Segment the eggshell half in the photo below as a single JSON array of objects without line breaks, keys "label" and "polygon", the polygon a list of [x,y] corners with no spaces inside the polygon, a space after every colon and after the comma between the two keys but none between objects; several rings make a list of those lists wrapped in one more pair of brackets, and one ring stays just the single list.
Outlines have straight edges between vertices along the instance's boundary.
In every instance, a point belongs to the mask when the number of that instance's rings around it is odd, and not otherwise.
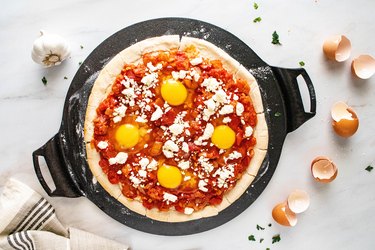
[{"label": "eggshell half", "polygon": [[350,40],[346,37],[342,35],[336,35],[331,37],[330,37],[325,41],[323,45],[323,49],[324,53],[328,59],[333,60],[338,62],[342,62],[346,60],[350,57],[351,51],[351,44]]},{"label": "eggshell half", "polygon": [[352,62],[351,69],[352,67],[352,72],[358,77],[362,79],[368,79],[374,75],[375,71],[375,59],[372,57],[368,55],[360,55],[359,57],[355,58]]},{"label": "eggshell half", "polygon": [[279,224],[285,226],[295,226],[297,223],[297,218],[295,213],[291,211],[288,207],[287,202],[283,202],[278,204],[273,208],[272,212],[272,216],[275,221]]},{"label": "eggshell half", "polygon": [[290,210],[295,213],[298,214],[303,212],[307,210],[310,204],[310,200],[309,195],[305,191],[297,189],[290,193],[287,199],[287,204]]},{"label": "eggshell half", "polygon": [[332,122],[332,126],[335,132],[340,136],[345,137],[349,137],[355,134],[358,129],[359,125],[359,120],[355,111],[346,104],[347,103],[341,102],[337,102],[332,106],[331,111],[331,115],[333,120]]},{"label": "eggshell half", "polygon": [[311,170],[312,174],[316,181],[324,183],[328,183],[333,181],[337,176],[338,170],[335,164],[328,157],[324,156],[318,156],[312,161],[311,166]]}]

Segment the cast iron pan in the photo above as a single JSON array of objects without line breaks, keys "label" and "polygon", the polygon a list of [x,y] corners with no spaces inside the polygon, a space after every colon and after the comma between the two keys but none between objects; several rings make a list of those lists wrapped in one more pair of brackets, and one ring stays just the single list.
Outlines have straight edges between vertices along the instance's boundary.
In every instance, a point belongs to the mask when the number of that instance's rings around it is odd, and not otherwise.
[{"label": "cast iron pan", "polygon": [[[264,62],[244,43],[232,34],[214,25],[196,20],[180,18],[162,18],[138,23],[121,30],[107,39],[95,49],[82,64],[72,81],[66,97],[61,126],[59,132],[44,145],[33,153],[33,161],[36,174],[41,184],[49,196],[77,197],[85,196],[111,217],[128,226],[145,232],[162,235],[184,235],[202,232],[220,226],[237,216],[253,203],[266,187],[276,168],[280,156],[283,143],[287,133],[292,132],[316,114],[316,99],[312,82],[304,69],[286,69],[269,66]],[[237,201],[216,216],[187,222],[173,223],[159,222],[133,212],[125,207],[110,195],[94,180],[87,163],[86,158],[85,143],[83,139],[83,127],[88,97],[98,73],[109,60],[125,48],[144,39],[168,34],[177,34],[181,36],[190,36],[204,39],[221,48],[250,70],[259,83],[269,131],[269,139],[268,152],[254,183],[248,189]],[[296,77],[300,75],[304,78],[310,97],[310,111],[305,113]],[[57,189],[51,190],[42,176],[39,163],[39,157],[44,157],[55,185]]]}]

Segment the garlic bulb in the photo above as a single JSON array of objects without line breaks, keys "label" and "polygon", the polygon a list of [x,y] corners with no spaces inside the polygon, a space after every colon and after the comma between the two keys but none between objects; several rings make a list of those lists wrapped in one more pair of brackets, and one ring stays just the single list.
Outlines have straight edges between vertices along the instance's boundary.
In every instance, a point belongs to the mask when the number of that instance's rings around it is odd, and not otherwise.
[{"label": "garlic bulb", "polygon": [[40,30],[41,36],[34,41],[32,52],[32,59],[37,63],[49,67],[53,66],[58,65],[70,55],[70,47],[66,40],[62,37],[58,35],[45,33]]}]

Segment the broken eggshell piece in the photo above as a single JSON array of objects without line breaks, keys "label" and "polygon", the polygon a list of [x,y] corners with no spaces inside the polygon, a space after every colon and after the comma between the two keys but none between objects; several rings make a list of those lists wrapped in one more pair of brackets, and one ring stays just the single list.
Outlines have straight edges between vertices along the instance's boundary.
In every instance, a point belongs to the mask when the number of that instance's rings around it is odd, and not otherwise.
[{"label": "broken eggshell piece", "polygon": [[279,224],[285,226],[295,226],[297,223],[297,218],[295,213],[288,208],[287,202],[283,202],[278,204],[273,208],[272,212],[272,216],[275,221]]},{"label": "broken eggshell piece", "polygon": [[303,212],[307,210],[310,204],[310,200],[309,195],[305,191],[297,189],[290,193],[287,199],[287,204],[290,210],[295,213],[298,214]]},{"label": "broken eggshell piece", "polygon": [[324,183],[328,183],[334,180],[337,176],[338,170],[336,166],[328,157],[322,156],[318,156],[312,161],[311,166],[311,170],[312,174],[316,181]]},{"label": "broken eggshell piece", "polygon": [[359,125],[359,121],[357,116],[354,110],[347,105],[346,103],[342,102],[336,102],[332,107],[331,112],[331,116],[333,120],[332,122],[332,126],[335,132],[340,136],[345,137],[349,137],[355,134],[358,129]]},{"label": "broken eggshell piece", "polygon": [[360,56],[354,59],[351,66],[353,74],[362,79],[368,79],[374,75],[375,71],[375,59],[372,57],[368,55],[360,55]]},{"label": "broken eggshell piece", "polygon": [[350,40],[346,37],[342,35],[337,35],[335,36],[330,37],[324,42],[323,47],[323,49],[324,53],[328,59],[333,60],[338,62],[342,62],[346,60],[350,57],[351,51],[351,44]]}]

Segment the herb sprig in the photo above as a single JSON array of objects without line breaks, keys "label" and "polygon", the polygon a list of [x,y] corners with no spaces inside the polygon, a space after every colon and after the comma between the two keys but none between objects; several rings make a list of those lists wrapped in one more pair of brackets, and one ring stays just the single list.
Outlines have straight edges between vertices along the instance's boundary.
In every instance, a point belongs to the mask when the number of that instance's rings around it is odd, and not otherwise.
[{"label": "herb sprig", "polygon": [[279,40],[279,36],[277,32],[278,31],[274,31],[272,35],[272,44],[278,45],[282,45],[281,44]]},{"label": "herb sprig", "polygon": [[46,86],[48,81],[47,80],[45,76],[44,75],[42,79],[41,79],[43,84]]}]

